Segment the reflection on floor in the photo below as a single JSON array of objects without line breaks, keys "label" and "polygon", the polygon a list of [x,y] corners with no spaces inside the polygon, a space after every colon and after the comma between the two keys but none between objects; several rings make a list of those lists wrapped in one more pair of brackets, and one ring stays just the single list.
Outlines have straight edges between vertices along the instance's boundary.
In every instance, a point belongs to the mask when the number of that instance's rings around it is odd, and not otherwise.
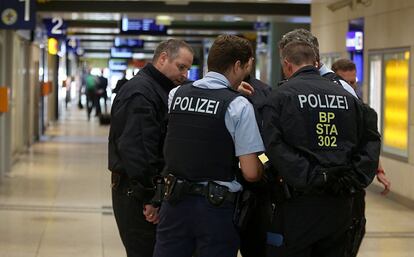
[{"label": "reflection on floor", "polygon": [[[107,158],[107,141],[108,127],[99,126],[97,120],[87,122],[85,112],[69,111],[60,123],[48,129],[47,135],[14,165],[12,172],[2,179],[0,186],[0,257],[123,257],[125,254],[119,238],[111,208],[109,173],[106,168]],[[375,193],[367,193],[367,215],[368,219],[367,232],[359,257],[414,257],[414,211],[391,201]]]}]

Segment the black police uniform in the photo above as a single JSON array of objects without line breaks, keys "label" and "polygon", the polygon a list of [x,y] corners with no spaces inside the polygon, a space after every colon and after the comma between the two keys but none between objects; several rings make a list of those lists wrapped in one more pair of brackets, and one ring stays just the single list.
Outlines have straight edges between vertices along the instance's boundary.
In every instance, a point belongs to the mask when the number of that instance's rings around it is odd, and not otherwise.
[{"label": "black police uniform", "polygon": [[[348,237],[347,242],[346,253],[344,257],[356,257],[360,246],[364,237],[366,229],[365,206],[365,190],[361,190],[352,195],[352,222],[348,232]],[[364,108],[365,116],[368,117],[365,129],[367,134],[376,133],[378,129],[376,121],[376,111],[364,103]],[[333,72],[328,72],[322,76],[332,81],[341,86],[341,80],[344,81],[342,77],[337,74]]]},{"label": "black police uniform", "polygon": [[[243,257],[260,257],[265,256],[266,242],[266,232],[271,218],[272,208],[270,197],[269,184],[264,181],[252,183],[244,182],[243,185],[243,189],[252,191],[251,211],[244,228],[240,232],[240,252]],[[262,110],[268,95],[270,94],[272,89],[270,86],[255,78],[250,77],[244,81],[247,81],[254,89],[254,94],[247,96],[254,108],[257,123],[260,130],[262,130],[263,125],[262,114]]]},{"label": "black police uniform", "polygon": [[[212,181],[233,181],[238,167],[233,140],[225,125],[225,116],[228,105],[240,94],[228,88],[210,90],[194,87],[190,83],[179,88],[176,92],[171,103],[168,130],[165,143],[166,166],[165,171],[167,175],[166,196],[160,211],[160,222],[157,229],[157,242],[154,253],[155,257],[175,256],[190,257],[195,251],[199,257],[214,256],[236,257],[239,242],[239,238],[232,220],[234,209],[235,194],[227,191],[227,187],[219,185]],[[170,181],[167,177],[175,178]],[[205,185],[206,180],[211,182]]]},{"label": "black police uniform", "polygon": [[318,70],[312,66],[306,66],[297,71],[289,80],[272,93],[264,109],[264,138],[267,155],[276,169],[280,178],[279,186],[285,197],[277,203],[272,238],[269,239],[274,246],[272,251],[289,257],[298,256],[333,257],[344,256],[347,231],[351,222],[351,193],[369,185],[374,177],[378,163],[380,148],[380,137],[378,133],[373,132],[368,136],[364,128],[367,122],[373,122],[364,113],[364,107],[359,100],[327,79],[320,76]]},{"label": "black police uniform", "polygon": [[112,189],[113,207],[115,216],[122,241],[126,249],[128,257],[152,257],[155,240],[155,225],[146,221],[142,212],[144,204],[149,202],[153,194],[152,178],[161,172],[164,165],[162,148],[166,132],[167,120],[167,105],[168,93],[174,86],[173,82],[160,72],[151,64],[147,64],[134,78],[124,84],[116,96],[111,111],[112,120],[109,135],[109,169],[112,173]]}]

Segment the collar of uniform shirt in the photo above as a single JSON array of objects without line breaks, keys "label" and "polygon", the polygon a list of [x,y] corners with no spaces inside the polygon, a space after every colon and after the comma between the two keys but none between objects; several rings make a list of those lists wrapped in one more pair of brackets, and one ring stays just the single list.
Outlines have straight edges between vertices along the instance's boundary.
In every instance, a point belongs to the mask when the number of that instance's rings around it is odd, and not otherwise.
[{"label": "collar of uniform shirt", "polygon": [[328,68],[325,64],[321,64],[323,65],[319,68],[319,72],[321,76],[325,75],[326,73],[333,72],[332,70]]},{"label": "collar of uniform shirt", "polygon": [[231,88],[230,82],[228,80],[224,75],[219,73],[210,71],[201,79],[194,82],[193,84],[195,87],[209,89],[219,89],[227,87]]}]

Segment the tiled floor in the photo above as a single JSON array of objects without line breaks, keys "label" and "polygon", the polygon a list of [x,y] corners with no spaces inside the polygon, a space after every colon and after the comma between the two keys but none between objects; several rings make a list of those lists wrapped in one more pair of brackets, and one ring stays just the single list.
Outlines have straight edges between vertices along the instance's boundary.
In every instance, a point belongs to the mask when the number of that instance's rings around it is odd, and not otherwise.
[{"label": "tiled floor", "polygon": [[[0,257],[124,257],[125,254],[119,238],[111,208],[109,174],[106,168],[107,160],[107,141],[108,127],[101,127],[96,120],[86,121],[86,113],[74,111],[67,113],[61,122],[55,126],[49,128],[47,135],[42,142],[35,144],[27,155],[22,156],[19,162],[15,164],[11,173],[2,179],[0,186]],[[376,193],[367,193],[367,215],[368,219],[367,232],[359,257],[414,257],[414,211],[389,200]]]}]

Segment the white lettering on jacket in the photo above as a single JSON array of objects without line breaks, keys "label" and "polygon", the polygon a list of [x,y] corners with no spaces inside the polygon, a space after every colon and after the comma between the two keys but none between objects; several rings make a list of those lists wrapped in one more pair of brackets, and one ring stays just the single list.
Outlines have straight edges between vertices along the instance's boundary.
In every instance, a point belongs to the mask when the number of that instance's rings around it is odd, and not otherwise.
[{"label": "white lettering on jacket", "polygon": [[329,95],[310,94],[306,95],[298,95],[298,97],[300,108],[305,108],[303,107],[308,106],[312,108],[316,108],[325,109],[325,108],[332,109],[343,109],[348,110],[348,104],[346,96],[338,95]]},{"label": "white lettering on jacket", "polygon": [[201,113],[216,114],[220,103],[219,101],[204,98],[190,97],[176,97],[172,107],[173,110],[178,110],[182,111],[195,112]]}]

